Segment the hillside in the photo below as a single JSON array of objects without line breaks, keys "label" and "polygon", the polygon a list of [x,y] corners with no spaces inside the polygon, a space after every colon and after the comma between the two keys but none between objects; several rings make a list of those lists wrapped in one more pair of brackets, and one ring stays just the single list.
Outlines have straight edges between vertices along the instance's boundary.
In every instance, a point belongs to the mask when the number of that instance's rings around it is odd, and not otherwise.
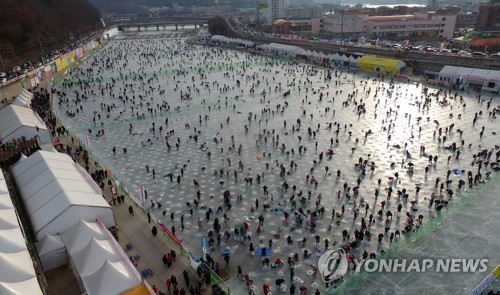
[{"label": "hillside", "polygon": [[100,28],[100,14],[98,10],[86,0],[5,0],[1,0],[0,11],[0,53],[5,64],[10,64],[14,62],[19,62],[26,58],[35,59],[41,56],[40,42],[44,50],[45,55],[54,49],[59,48],[92,31]]}]

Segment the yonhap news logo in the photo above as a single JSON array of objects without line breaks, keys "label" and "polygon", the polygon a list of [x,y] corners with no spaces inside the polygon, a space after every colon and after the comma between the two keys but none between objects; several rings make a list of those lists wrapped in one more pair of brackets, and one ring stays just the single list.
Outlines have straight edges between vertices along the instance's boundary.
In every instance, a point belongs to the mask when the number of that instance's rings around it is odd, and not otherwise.
[{"label": "yonhap news logo", "polygon": [[424,272],[429,271],[439,273],[482,273],[488,271],[488,259],[445,258],[425,259],[396,259],[375,259],[359,260],[353,259],[353,263],[356,265],[355,272],[360,272],[362,271],[370,273],[376,272],[397,273]]},{"label": "yonhap news logo", "polygon": [[347,255],[343,249],[339,248],[334,250],[329,250],[322,254],[319,259],[318,264],[318,268],[324,282],[329,283],[337,280],[343,277],[347,273],[348,269],[348,264]]},{"label": "yonhap news logo", "polygon": [[320,256],[318,263],[318,268],[324,282],[330,283],[335,281],[346,275],[350,268],[349,261],[351,261],[351,267],[352,271],[357,273],[362,272],[372,273],[377,272],[394,273],[427,272],[427,271],[439,273],[485,273],[488,269],[488,259],[456,258],[448,258],[402,259],[398,258],[390,259],[358,259],[353,256],[348,259],[346,252],[340,248],[327,251]]}]

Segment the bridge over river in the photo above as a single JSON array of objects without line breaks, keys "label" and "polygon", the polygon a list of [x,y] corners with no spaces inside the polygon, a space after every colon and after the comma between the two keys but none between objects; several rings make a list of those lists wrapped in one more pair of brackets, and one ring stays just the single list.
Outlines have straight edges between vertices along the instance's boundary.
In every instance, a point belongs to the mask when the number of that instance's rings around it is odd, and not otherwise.
[{"label": "bridge over river", "polygon": [[154,30],[159,31],[163,31],[167,30],[167,27],[175,26],[175,30],[182,29],[186,26],[194,26],[195,29],[199,27],[208,23],[208,17],[176,16],[170,16],[172,17],[152,18],[140,19],[122,20],[114,23],[120,31],[129,31],[133,30],[142,31]]}]

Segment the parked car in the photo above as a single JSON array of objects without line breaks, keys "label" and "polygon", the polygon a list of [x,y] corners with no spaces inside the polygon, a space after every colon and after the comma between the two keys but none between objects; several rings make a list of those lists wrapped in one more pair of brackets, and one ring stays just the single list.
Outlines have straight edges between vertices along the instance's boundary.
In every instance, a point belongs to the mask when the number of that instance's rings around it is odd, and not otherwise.
[{"label": "parked car", "polygon": [[15,78],[17,76],[16,72],[10,71],[7,73],[7,78],[6,76],[7,80],[9,80]]},{"label": "parked car", "polygon": [[0,83],[4,83],[8,81],[7,80],[6,78],[0,78]]},{"label": "parked car", "polygon": [[456,54],[460,57],[469,57],[471,54],[469,52],[462,50],[460,51]]},{"label": "parked car", "polygon": [[491,53],[490,58],[493,58],[500,59],[500,51],[499,53],[492,54]]},{"label": "parked car", "polygon": [[14,67],[13,68],[13,72],[20,72],[21,71],[21,67],[20,66],[16,66]]},{"label": "parked car", "polygon": [[7,74],[4,72],[0,72],[0,78],[6,78]]},{"label": "parked car", "polygon": [[472,55],[474,57],[487,57],[488,55],[482,52],[473,52]]}]

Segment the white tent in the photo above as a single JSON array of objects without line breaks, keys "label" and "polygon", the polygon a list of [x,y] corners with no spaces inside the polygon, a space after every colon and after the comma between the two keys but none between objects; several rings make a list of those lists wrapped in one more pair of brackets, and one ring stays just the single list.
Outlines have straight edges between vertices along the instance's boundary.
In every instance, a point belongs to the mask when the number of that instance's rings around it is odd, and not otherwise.
[{"label": "white tent", "polygon": [[13,205],[10,199],[6,198],[3,197],[3,195],[7,193],[5,193],[0,190],[0,210],[5,209],[13,209]]},{"label": "white tent", "polygon": [[41,239],[46,234],[56,234],[72,227],[78,223],[80,219],[92,221],[100,218],[108,228],[115,225],[113,210],[102,196],[98,187],[88,175],[65,154],[42,151],[38,151],[29,157],[13,166],[11,170],[30,218],[37,239]]},{"label": "white tent", "polygon": [[108,238],[106,234],[99,225],[95,222],[88,222],[81,219],[74,227],[68,230],[61,234],[62,239],[65,245],[68,252],[71,253],[81,250],[92,238],[102,239],[101,240]]},{"label": "white tent", "polygon": [[34,295],[42,294],[37,278],[31,257],[27,249],[26,243],[18,222],[17,216],[1,170],[0,171],[0,294],[36,294]]},{"label": "white tent", "polygon": [[324,54],[323,52],[319,52],[318,55],[319,58],[325,59],[329,58],[328,55]]},{"label": "white tent", "polygon": [[478,84],[482,85],[485,79],[486,80],[492,78],[493,81],[494,71],[483,69],[478,69],[474,68],[476,69],[472,69],[472,71],[468,73],[467,78],[468,83]]},{"label": "white tent", "polygon": [[300,47],[289,45],[277,43],[272,43],[268,44],[263,46],[263,47],[270,51],[272,54],[277,55],[290,57],[294,57],[298,55],[307,55],[307,51]]},{"label": "white tent", "polygon": [[496,92],[500,91],[500,71],[481,69],[460,67],[450,66],[446,65],[439,73],[439,80],[446,83],[456,84],[460,84],[466,86],[473,84],[477,86],[481,86],[481,89]]},{"label": "white tent", "polygon": [[26,243],[24,238],[19,228],[11,228],[13,229],[0,230],[0,248],[3,253],[12,253],[21,251],[26,248]]},{"label": "white tent", "polygon": [[351,56],[348,57],[349,62],[353,63],[357,61],[359,58],[360,57],[355,58],[355,57],[351,55]]},{"label": "white tent", "polygon": [[74,265],[76,266],[78,273],[82,276],[88,275],[95,272],[102,266],[105,261],[116,262],[123,260],[123,257],[116,252],[114,246],[110,240],[99,240],[93,237],[86,246],[82,249],[78,251],[71,253],[71,257]]},{"label": "white tent", "polygon": [[213,42],[222,43],[227,43],[229,42],[229,38],[226,37],[221,35],[214,35],[209,39]]},{"label": "white tent", "polygon": [[19,227],[17,217],[13,209],[1,209],[0,212],[0,230],[7,230]]},{"label": "white tent", "polygon": [[206,39],[210,38],[213,35],[209,33],[207,29],[201,29],[197,31],[197,35],[199,38]]},{"label": "white tent", "polygon": [[75,271],[76,275],[80,278],[85,289],[89,295],[100,294],[116,294],[127,290],[141,283],[141,277],[133,265],[132,265],[123,251],[113,239],[111,234],[97,222],[88,222],[81,220],[77,225],[61,234],[62,239],[66,247],[72,266]]},{"label": "white tent", "polygon": [[451,66],[445,65],[439,74],[439,80],[443,81],[444,82],[449,82],[454,83],[458,80],[462,79],[464,74],[467,74],[469,71],[468,72],[460,71],[460,68],[455,66]]},{"label": "white tent", "polygon": [[32,278],[24,281],[16,282],[0,282],[0,294],[11,295],[15,295],[32,294],[36,295],[39,294],[43,294],[40,289],[37,277]]},{"label": "white tent", "polygon": [[66,251],[64,244],[60,236],[58,235],[51,235],[47,234],[36,244],[36,248],[42,264],[43,270],[46,271],[68,263]]},{"label": "white tent", "polygon": [[10,253],[0,253],[0,265],[3,267],[0,267],[0,277],[3,282],[19,282],[24,281],[36,276],[31,258],[29,253],[26,249],[18,252]]},{"label": "white tent", "polygon": [[240,39],[241,38],[238,38],[234,39],[228,39],[229,43],[245,46],[250,47],[254,46],[254,43],[248,40]]},{"label": "white tent", "polygon": [[339,57],[338,53],[334,53],[336,54],[330,54],[329,57],[331,61],[335,61],[339,60],[340,56]]},{"label": "white tent", "polygon": [[29,108],[14,105],[10,105],[0,111],[0,139],[4,142],[23,137],[30,139],[38,135],[40,145],[41,144],[51,143],[50,133],[42,119]]},{"label": "white tent", "polygon": [[14,105],[29,108],[30,106],[31,101],[34,95],[30,92],[23,88],[22,90],[16,98],[12,103]]},{"label": "white tent", "polygon": [[120,261],[114,263],[106,260],[102,266],[95,272],[82,277],[82,281],[86,290],[89,295],[101,295],[118,294],[134,287],[141,283],[141,281],[127,265],[125,261]]}]

